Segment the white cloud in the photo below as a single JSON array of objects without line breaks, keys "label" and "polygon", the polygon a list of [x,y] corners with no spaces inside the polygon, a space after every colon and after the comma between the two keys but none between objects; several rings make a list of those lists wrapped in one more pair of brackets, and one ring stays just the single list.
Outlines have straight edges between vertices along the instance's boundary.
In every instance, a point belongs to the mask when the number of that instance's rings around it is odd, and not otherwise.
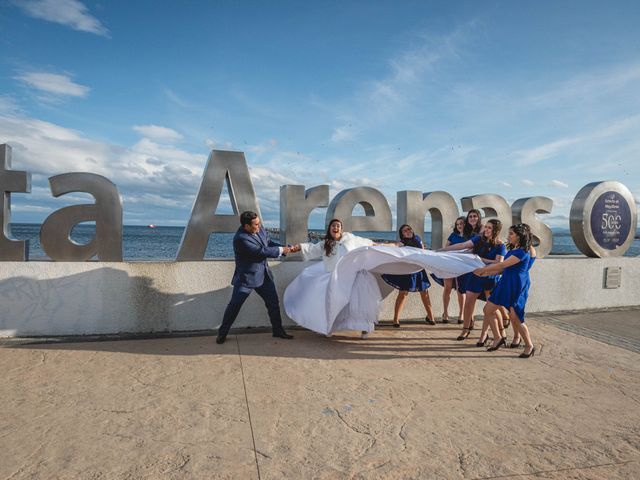
[{"label": "white cloud", "polygon": [[16,204],[15,200],[13,200],[11,208],[12,212],[27,212],[31,213],[33,212],[45,214],[49,214],[51,211],[51,209],[47,207],[35,205],[21,204],[20,203]]},{"label": "white cloud", "polygon": [[73,82],[70,77],[66,75],[44,72],[29,72],[13,77],[29,86],[47,94],[58,96],[86,97],[91,88]]},{"label": "white cloud", "polygon": [[336,143],[352,140],[355,135],[355,131],[350,124],[335,128],[331,136],[330,141]]},{"label": "white cloud", "polygon": [[[475,27],[475,22],[471,21],[444,36],[414,35],[411,46],[396,53],[385,61],[388,65],[387,74],[361,82],[352,98],[346,98],[343,104],[332,108],[321,101],[313,100],[316,106],[336,113],[336,121],[341,123],[334,130],[331,138],[331,142],[350,140],[373,127],[378,127],[382,124],[387,125],[390,120],[404,113],[409,109],[415,108],[416,102],[424,102],[425,97],[432,91],[432,78],[437,67],[459,59],[462,46],[468,42],[468,38]],[[344,127],[344,118],[351,119],[350,131]]]},{"label": "white cloud", "polygon": [[191,105],[172,90],[166,87],[163,90],[168,99],[175,104],[181,107],[186,108],[191,107]]},{"label": "white cloud", "polygon": [[527,179],[523,179],[522,181],[521,179],[521,183],[526,186],[533,186],[536,184],[532,181]]},{"label": "white cloud", "polygon": [[274,139],[270,139],[263,143],[256,145],[250,145],[246,147],[246,151],[253,153],[257,155],[261,155],[267,152],[272,151],[277,147],[278,142]]},{"label": "white cloud", "polygon": [[601,97],[628,86],[634,87],[640,79],[640,64],[625,64],[612,67],[608,65],[603,69],[588,72],[572,77],[553,88],[541,94],[532,96],[524,101],[537,108],[546,108],[551,107],[555,108],[568,102],[574,102],[576,98],[581,102],[591,102]]},{"label": "white cloud", "polygon": [[[133,145],[125,146],[103,143],[86,137],[83,133],[23,115],[0,114],[0,144],[9,143],[13,150],[13,169],[32,173],[32,193],[27,196],[16,195],[17,213],[36,215],[57,209],[62,203],[73,204],[77,195],[67,195],[55,200],[48,189],[47,177],[61,173],[76,172],[89,172],[102,175],[116,184],[123,199],[126,218],[139,219],[144,223],[146,217],[141,212],[160,213],[165,224],[185,224],[201,181],[207,157],[207,151],[196,154],[147,138],[142,138]],[[255,153],[249,161],[251,175],[263,215],[276,224],[279,216],[279,191],[281,184],[304,184],[292,170],[283,170],[280,165],[285,157],[301,157],[291,152],[277,152],[275,140],[267,140],[264,144],[272,147],[273,165],[263,161],[257,162]],[[85,203],[91,198],[82,198],[79,203]],[[311,175],[306,168],[303,174]]]},{"label": "white cloud", "polygon": [[0,117],[0,143],[8,143],[13,146],[14,168],[25,169],[39,174],[48,175],[74,171],[89,171],[105,175],[110,173],[108,158],[113,157],[115,147],[88,140],[82,137],[80,133],[51,123],[27,117],[6,115]]},{"label": "white cloud", "polygon": [[6,95],[0,95],[0,114],[12,114],[18,112],[19,108],[17,103],[13,97]]},{"label": "white cloud", "polygon": [[131,147],[127,147],[99,142],[86,138],[82,133],[47,122],[24,116],[0,116],[0,143],[8,143],[13,147],[14,169],[32,171],[35,183],[38,176],[45,178],[51,175],[69,172],[88,172],[100,174],[108,178],[130,196],[143,195],[149,193],[164,194],[171,198],[184,199],[195,195],[206,159],[206,154],[197,155],[169,146],[156,143],[149,139],[142,139]]},{"label": "white cloud", "polygon": [[19,7],[27,14],[36,18],[67,26],[73,29],[107,37],[109,33],[108,29],[96,18],[90,14],[86,6],[81,2],[77,0],[12,0],[14,4]]},{"label": "white cloud", "polygon": [[204,142],[205,146],[210,150],[216,149],[221,150],[231,150],[233,146],[233,142],[220,142],[213,139],[207,138]]},{"label": "white cloud", "polygon": [[551,185],[552,186],[558,188],[568,188],[569,185],[568,184],[558,180],[554,180],[550,183]]},{"label": "white cloud", "polygon": [[582,135],[577,137],[563,139],[551,142],[526,150],[520,150],[513,153],[520,158],[516,161],[516,165],[521,166],[529,166],[555,156],[565,148],[579,143],[583,139]]},{"label": "white cloud", "polygon": [[569,215],[556,214],[554,215],[545,215],[540,218],[544,223],[553,228],[561,227],[565,228],[569,227],[570,219]]},{"label": "white cloud", "polygon": [[633,115],[628,117],[617,119],[590,131],[577,135],[552,141],[538,146],[527,149],[515,151],[514,154],[519,157],[516,161],[516,165],[521,166],[529,166],[554,157],[567,150],[571,153],[575,153],[580,147],[584,148],[591,145],[596,146],[601,142],[629,132],[637,131],[640,126],[640,115]]},{"label": "white cloud", "polygon": [[182,140],[183,136],[173,129],[156,125],[138,125],[133,127],[133,130],[145,137],[165,143],[170,143]]},{"label": "white cloud", "polygon": [[512,188],[512,185],[510,183],[503,181],[501,181],[500,184],[505,187],[508,188]]},{"label": "white cloud", "polygon": [[366,97],[367,102],[381,117],[386,117],[394,113],[416,95],[424,95],[425,78],[428,74],[437,64],[453,58],[459,58],[458,50],[461,43],[463,43],[473,22],[472,22],[448,34],[440,37],[422,36],[417,45],[397,54],[389,60],[390,72],[385,78],[371,81],[368,87]]}]

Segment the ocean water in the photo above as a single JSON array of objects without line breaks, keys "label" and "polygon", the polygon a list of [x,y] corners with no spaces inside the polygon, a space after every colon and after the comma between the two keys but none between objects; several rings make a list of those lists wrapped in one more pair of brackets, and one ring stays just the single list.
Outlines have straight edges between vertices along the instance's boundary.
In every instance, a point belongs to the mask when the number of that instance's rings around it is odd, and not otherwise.
[{"label": "ocean water", "polygon": [[[153,228],[142,226],[123,226],[123,253],[125,261],[174,261],[177,254],[184,227],[168,227],[160,226]],[[40,245],[39,238],[40,224],[21,224],[15,223],[11,225],[14,238],[21,240],[29,240],[29,260],[49,260]],[[214,233],[210,237],[204,258],[233,258],[232,240],[234,233]],[[551,254],[559,255],[580,254],[568,230],[553,230],[554,242]],[[82,244],[90,243],[95,234],[95,225],[87,224],[79,224],[73,230],[70,238],[77,243]],[[360,235],[376,240],[395,241],[397,232],[392,232],[354,232]],[[640,241],[637,234],[635,240],[624,256],[640,256]],[[427,244],[431,243],[430,233],[426,232],[424,236]],[[317,233],[324,234],[319,230],[311,230]],[[272,235],[273,239],[277,241],[277,235]]]}]

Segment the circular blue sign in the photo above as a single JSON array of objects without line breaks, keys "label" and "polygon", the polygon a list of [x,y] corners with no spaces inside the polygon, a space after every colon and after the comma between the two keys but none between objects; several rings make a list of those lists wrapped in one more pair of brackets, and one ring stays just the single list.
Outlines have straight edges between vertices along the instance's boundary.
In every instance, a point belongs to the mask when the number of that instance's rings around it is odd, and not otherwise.
[{"label": "circular blue sign", "polygon": [[625,243],[629,235],[631,229],[632,219],[630,206],[625,198],[617,192],[612,191],[608,191],[598,197],[593,206],[591,213],[591,231],[595,240],[600,247],[609,250],[614,250]]}]

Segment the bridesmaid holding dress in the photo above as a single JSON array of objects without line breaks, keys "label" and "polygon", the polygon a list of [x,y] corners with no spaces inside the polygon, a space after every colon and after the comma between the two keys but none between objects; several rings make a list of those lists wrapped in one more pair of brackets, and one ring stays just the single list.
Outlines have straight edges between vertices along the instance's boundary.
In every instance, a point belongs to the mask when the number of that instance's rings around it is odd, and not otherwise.
[{"label": "bridesmaid holding dress", "polygon": [[[457,295],[459,310],[459,318],[458,323],[464,323],[464,310],[465,294],[458,289],[458,278],[449,278],[443,280],[443,308],[442,323],[449,323],[449,318],[448,309],[450,301],[451,291],[455,288]],[[464,231],[466,220],[464,216],[462,216],[457,218],[452,232],[449,236],[445,245],[446,246],[453,245],[464,242],[469,239],[464,235]]]},{"label": "bridesmaid holding dress", "polygon": [[[444,247],[441,251],[463,250],[471,248],[473,253],[478,254],[485,264],[501,263],[506,253],[506,247],[499,238],[502,226],[501,222],[496,219],[490,219],[484,226],[482,235],[473,237],[466,242]],[[487,299],[497,283],[498,276],[486,276],[482,278],[470,272],[462,282],[461,289],[466,293],[464,319],[465,323],[462,331],[456,340],[465,340],[470,334],[474,327],[473,314],[477,300],[483,293]],[[483,346],[488,340],[489,324],[484,321],[481,333],[477,346]]]},{"label": "bridesmaid holding dress", "polygon": [[496,312],[500,306],[508,307],[515,333],[525,341],[525,351],[520,354],[519,358],[528,358],[534,355],[535,351],[528,328],[525,323],[525,307],[528,297],[530,282],[529,271],[535,262],[536,252],[532,245],[532,238],[529,226],[525,224],[516,224],[509,228],[508,239],[510,249],[502,263],[498,263],[475,270],[474,274],[480,277],[488,277],[502,273],[500,280],[490,297],[484,309],[485,317],[488,321],[494,334],[494,342],[486,351],[493,351],[497,350],[506,343],[506,338],[500,334]]},{"label": "bridesmaid holding dress", "polygon": [[[431,285],[425,270],[421,270],[420,272],[400,275],[384,274],[382,276],[386,283],[399,290],[395,303],[393,325],[396,329],[400,327],[399,317],[408,296],[409,292],[419,292],[426,312],[425,322],[431,325],[435,325],[434,317],[428,292],[428,289]],[[415,234],[411,226],[404,224],[399,228],[400,247],[412,247],[421,249],[425,248],[420,237]]]}]

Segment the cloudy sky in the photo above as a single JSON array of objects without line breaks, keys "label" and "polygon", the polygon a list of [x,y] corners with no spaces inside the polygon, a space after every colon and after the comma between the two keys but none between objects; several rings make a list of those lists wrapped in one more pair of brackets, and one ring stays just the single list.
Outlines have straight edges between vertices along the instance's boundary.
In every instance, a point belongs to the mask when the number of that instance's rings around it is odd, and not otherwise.
[{"label": "cloudy sky", "polygon": [[[582,185],[597,180],[621,180],[640,200],[640,3],[636,1],[454,1],[346,1],[300,2],[216,1],[160,2],[154,1],[0,0],[0,141],[13,147],[13,169],[32,172],[32,194],[12,194],[12,221],[37,223],[62,206],[91,200],[86,194],[52,198],[47,177],[66,172],[83,171],[101,174],[117,184],[123,200],[125,224],[186,225],[210,149],[244,151],[266,224],[277,225],[280,184],[330,185],[332,197],[345,187],[370,186],[382,190],[395,213],[397,190],[448,191],[456,198],[481,193],[498,193],[511,202],[524,196],[541,195],[554,198],[554,212],[545,217],[548,224],[567,227],[570,203]],[[321,226],[325,208],[314,215],[312,226]]]}]

